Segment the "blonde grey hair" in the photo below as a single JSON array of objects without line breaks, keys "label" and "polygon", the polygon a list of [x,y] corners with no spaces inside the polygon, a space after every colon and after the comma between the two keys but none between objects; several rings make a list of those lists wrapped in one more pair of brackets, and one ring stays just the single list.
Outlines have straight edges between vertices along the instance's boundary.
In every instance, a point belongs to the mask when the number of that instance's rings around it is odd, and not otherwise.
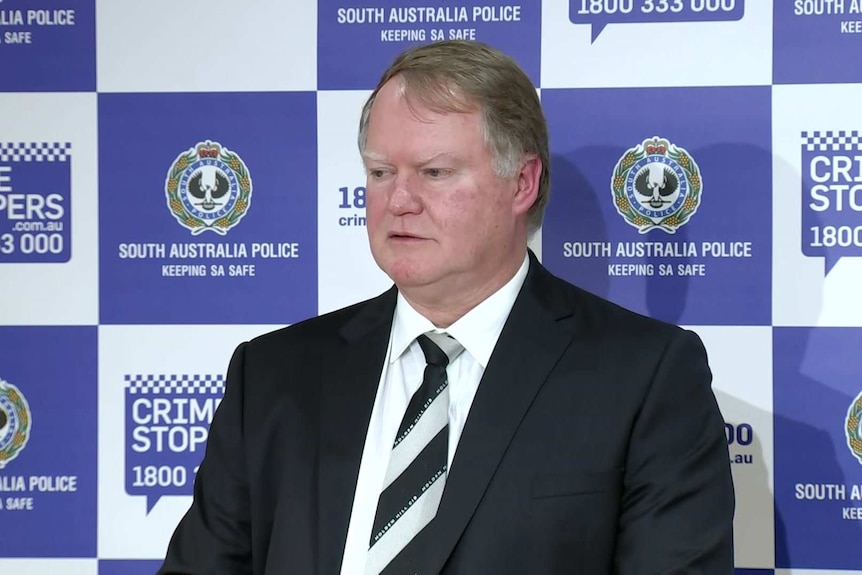
[{"label": "blonde grey hair", "polygon": [[412,48],[400,54],[383,75],[362,109],[358,137],[359,152],[364,155],[371,108],[380,89],[392,78],[399,77],[404,95],[439,113],[467,113],[478,111],[482,119],[482,136],[493,157],[493,168],[498,177],[514,177],[525,157],[537,157],[542,164],[538,195],[528,214],[530,234],[540,227],[550,191],[550,167],[547,125],[536,90],[528,77],[513,59],[484,43],[466,41],[445,41]]}]

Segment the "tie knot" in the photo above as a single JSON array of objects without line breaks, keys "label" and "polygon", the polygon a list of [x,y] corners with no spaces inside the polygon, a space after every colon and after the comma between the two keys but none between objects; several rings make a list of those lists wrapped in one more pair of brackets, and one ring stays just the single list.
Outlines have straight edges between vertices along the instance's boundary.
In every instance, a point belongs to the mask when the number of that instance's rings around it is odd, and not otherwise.
[{"label": "tie knot", "polygon": [[417,341],[422,349],[428,364],[438,366],[445,367],[452,361],[457,358],[464,349],[462,345],[452,337],[445,333],[428,332],[417,337]]}]

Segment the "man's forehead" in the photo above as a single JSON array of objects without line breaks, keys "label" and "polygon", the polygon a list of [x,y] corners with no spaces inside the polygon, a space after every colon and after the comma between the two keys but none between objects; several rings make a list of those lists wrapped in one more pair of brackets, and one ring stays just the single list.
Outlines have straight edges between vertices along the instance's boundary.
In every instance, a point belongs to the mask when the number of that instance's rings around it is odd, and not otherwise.
[{"label": "man's forehead", "polygon": [[379,102],[384,105],[388,104],[400,107],[406,107],[416,118],[421,120],[429,116],[453,114],[473,114],[480,111],[481,105],[448,82],[443,79],[411,76],[400,74],[390,79],[380,88],[371,107],[372,115]]}]

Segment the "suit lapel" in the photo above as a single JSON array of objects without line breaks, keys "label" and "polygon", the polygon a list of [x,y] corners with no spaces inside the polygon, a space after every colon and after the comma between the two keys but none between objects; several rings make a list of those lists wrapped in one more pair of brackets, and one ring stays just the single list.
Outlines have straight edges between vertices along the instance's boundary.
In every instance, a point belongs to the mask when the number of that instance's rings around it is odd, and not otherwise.
[{"label": "suit lapel", "polygon": [[320,574],[337,575],[341,564],[364,442],[386,352],[397,292],[394,288],[365,305],[340,331],[339,347],[322,358],[320,404],[319,492],[318,496],[319,518],[319,556]]},{"label": "suit lapel", "polygon": [[531,257],[531,269],[501,334],[481,381],[460,440],[437,515],[430,525],[427,573],[439,573],[473,514],[519,425],[539,390],[572,339],[571,324],[557,321],[572,314],[571,304],[564,300],[554,278]]}]

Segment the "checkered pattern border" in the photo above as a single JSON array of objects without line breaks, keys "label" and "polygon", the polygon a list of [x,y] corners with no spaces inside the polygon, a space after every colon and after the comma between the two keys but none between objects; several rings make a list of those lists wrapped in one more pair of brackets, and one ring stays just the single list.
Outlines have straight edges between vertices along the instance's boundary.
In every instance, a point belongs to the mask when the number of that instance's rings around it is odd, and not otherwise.
[{"label": "checkered pattern border", "polygon": [[125,376],[125,386],[130,394],[215,394],[224,392],[224,376],[207,374],[133,374]]},{"label": "checkered pattern border", "polygon": [[66,162],[70,160],[71,156],[71,142],[0,142],[0,162]]},{"label": "checkered pattern border", "polygon": [[862,151],[862,137],[858,130],[848,131],[814,131],[810,132],[804,131],[801,134],[804,146],[806,151]]}]

